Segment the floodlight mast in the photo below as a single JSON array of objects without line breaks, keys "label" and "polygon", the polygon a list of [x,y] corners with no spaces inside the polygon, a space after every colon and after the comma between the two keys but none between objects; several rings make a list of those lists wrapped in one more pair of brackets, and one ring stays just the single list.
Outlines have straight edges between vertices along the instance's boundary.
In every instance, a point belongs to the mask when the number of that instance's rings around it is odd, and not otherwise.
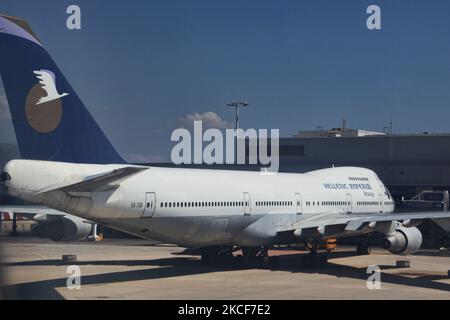
[{"label": "floodlight mast", "polygon": [[250,104],[249,103],[241,101],[237,101],[239,102],[232,102],[227,104],[227,106],[235,108],[235,129],[236,134],[235,153],[235,159],[237,165],[237,155],[238,139],[239,119],[239,114],[240,108],[246,107]]}]

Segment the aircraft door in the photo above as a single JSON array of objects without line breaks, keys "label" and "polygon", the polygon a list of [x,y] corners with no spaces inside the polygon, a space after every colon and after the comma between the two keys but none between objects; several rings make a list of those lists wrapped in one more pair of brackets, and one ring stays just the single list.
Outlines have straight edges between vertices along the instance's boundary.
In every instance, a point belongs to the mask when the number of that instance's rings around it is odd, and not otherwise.
[{"label": "aircraft door", "polygon": [[347,202],[347,213],[352,213],[352,199],[351,194],[346,194]]},{"label": "aircraft door", "polygon": [[248,192],[244,192],[243,194],[244,198],[244,215],[250,215],[251,211],[251,201],[250,194]]},{"label": "aircraft door", "polygon": [[142,217],[143,218],[151,218],[153,215],[155,211],[156,205],[156,194],[153,192],[147,192],[146,195],[145,200],[144,211]]},{"label": "aircraft door", "polygon": [[383,200],[383,195],[381,192],[379,195],[379,213],[383,213],[384,211],[384,207],[383,203],[384,199]]},{"label": "aircraft door", "polygon": [[296,207],[296,213],[298,214],[302,214],[302,198],[300,193],[296,193],[295,195],[296,201],[295,203]]}]

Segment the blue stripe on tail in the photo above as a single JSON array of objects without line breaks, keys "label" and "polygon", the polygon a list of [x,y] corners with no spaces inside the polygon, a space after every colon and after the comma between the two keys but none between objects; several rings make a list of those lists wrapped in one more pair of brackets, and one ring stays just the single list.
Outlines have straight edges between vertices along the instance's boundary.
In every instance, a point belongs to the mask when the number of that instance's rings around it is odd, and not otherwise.
[{"label": "blue stripe on tail", "polygon": [[0,15],[0,72],[4,86],[20,151],[24,159],[46,160],[66,162],[103,164],[110,163],[126,163],[114,148],[45,49],[25,22],[16,18],[5,17]]}]

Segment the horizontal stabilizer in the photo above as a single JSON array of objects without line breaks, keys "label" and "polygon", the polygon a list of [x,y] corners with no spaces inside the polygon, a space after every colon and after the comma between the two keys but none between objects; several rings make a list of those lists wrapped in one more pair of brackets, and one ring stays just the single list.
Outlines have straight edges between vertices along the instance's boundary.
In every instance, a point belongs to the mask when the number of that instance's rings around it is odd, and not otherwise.
[{"label": "horizontal stabilizer", "polygon": [[116,188],[118,184],[125,179],[137,173],[148,169],[148,167],[129,166],[117,169],[107,172],[87,177],[79,181],[72,183],[55,186],[50,187],[40,191],[38,194],[42,194],[50,192],[58,191],[73,192],[89,192],[110,190]]},{"label": "horizontal stabilizer", "polygon": [[67,215],[67,213],[46,207],[42,206],[11,206],[5,205],[0,207],[0,212],[9,212],[21,215],[30,219],[39,220],[39,216],[45,216],[49,215],[54,216],[63,216]]}]

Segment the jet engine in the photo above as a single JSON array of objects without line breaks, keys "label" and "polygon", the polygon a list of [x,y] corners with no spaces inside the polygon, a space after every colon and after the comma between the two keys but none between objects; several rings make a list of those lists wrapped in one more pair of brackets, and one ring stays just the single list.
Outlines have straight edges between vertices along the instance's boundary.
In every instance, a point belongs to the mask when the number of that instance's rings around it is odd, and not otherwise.
[{"label": "jet engine", "polygon": [[383,241],[383,248],[394,254],[409,255],[414,253],[421,248],[422,240],[422,235],[420,231],[415,227],[402,227],[404,226],[396,228],[395,232],[387,236]]},{"label": "jet engine", "polygon": [[60,241],[64,242],[80,240],[86,238],[90,235],[92,227],[91,223],[87,223],[82,219],[72,216],[70,217],[63,217],[59,218],[49,221],[41,222],[35,225],[32,231],[34,235],[39,237],[51,239],[51,240],[56,242]]}]

